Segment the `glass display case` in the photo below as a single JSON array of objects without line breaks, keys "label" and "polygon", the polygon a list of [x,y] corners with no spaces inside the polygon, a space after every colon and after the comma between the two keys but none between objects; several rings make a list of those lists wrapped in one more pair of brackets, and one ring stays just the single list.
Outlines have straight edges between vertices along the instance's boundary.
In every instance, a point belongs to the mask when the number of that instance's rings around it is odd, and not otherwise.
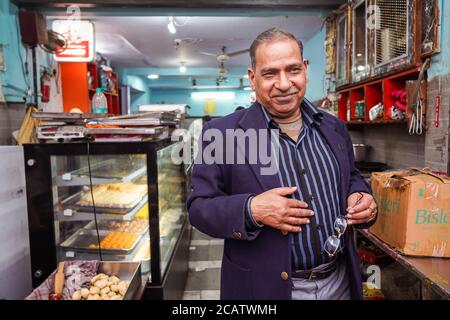
[{"label": "glass display case", "polygon": [[337,55],[336,83],[338,87],[344,85],[348,83],[348,75],[347,71],[348,61],[348,49],[347,32],[348,18],[347,14],[343,14],[338,18],[337,27]]},{"label": "glass display case", "polygon": [[[33,285],[37,286],[54,270],[59,261],[70,260],[131,261],[141,263],[141,272],[146,280],[144,297],[155,298],[180,298],[180,294],[184,289],[184,281],[180,281],[187,273],[189,231],[186,227],[185,190],[185,172],[183,166],[172,161],[172,152],[177,145],[166,140],[157,142],[33,144],[24,146],[26,170]],[[165,288],[166,283],[171,283],[169,293]],[[178,289],[173,283],[179,283]]]},{"label": "glass display case", "polygon": [[370,75],[370,69],[368,61],[368,46],[369,42],[367,29],[366,25],[367,19],[366,13],[367,9],[367,0],[359,0],[352,9],[352,13],[353,17],[352,22],[352,61],[352,66],[351,70],[352,74],[352,82],[358,82],[366,78]]}]

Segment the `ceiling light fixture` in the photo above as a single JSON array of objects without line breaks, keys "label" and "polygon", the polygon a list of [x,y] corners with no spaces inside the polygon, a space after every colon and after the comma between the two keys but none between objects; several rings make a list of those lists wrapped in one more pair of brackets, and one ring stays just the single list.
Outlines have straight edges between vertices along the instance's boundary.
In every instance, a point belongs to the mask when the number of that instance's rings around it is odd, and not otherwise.
[{"label": "ceiling light fixture", "polygon": [[175,24],[174,21],[174,17],[170,16],[169,17],[168,29],[171,34],[175,34],[176,32]]},{"label": "ceiling light fixture", "polygon": [[181,62],[181,67],[180,65],[179,70],[181,73],[185,73],[187,70],[186,66],[185,66],[184,62]]},{"label": "ceiling light fixture", "polygon": [[146,77],[148,77],[148,79],[150,79],[154,80],[159,78],[159,75],[155,74],[150,74]]}]

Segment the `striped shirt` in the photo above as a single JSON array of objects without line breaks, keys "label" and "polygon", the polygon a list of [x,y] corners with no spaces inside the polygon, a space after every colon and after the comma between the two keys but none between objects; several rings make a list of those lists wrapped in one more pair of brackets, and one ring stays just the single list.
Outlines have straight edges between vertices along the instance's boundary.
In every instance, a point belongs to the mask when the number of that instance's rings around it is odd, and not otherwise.
[{"label": "striped shirt", "polygon": [[[310,218],[310,224],[303,225],[300,233],[291,233],[292,270],[308,270],[330,261],[329,257],[323,250],[326,239],[335,233],[334,228],[334,222],[340,211],[339,188],[339,179],[340,175],[338,163],[327,142],[317,129],[320,124],[323,115],[308,101],[304,100],[301,105],[303,124],[296,142],[284,133],[280,132],[280,156],[278,176],[281,186],[288,187],[297,187],[297,191],[291,196],[295,199],[300,200],[308,203],[308,208],[313,210],[315,215]],[[250,212],[250,199],[247,203],[246,225],[251,228],[261,227],[254,221]],[[279,129],[278,124],[273,120],[268,112],[261,106],[269,129]]]}]

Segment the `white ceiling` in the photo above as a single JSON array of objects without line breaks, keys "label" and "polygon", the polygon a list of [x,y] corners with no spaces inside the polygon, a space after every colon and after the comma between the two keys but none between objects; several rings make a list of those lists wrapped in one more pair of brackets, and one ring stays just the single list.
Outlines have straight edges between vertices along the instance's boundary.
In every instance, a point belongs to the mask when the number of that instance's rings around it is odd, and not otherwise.
[{"label": "white ceiling", "polygon": [[[218,67],[218,62],[215,57],[203,55],[197,51],[205,51],[213,53],[219,53],[223,45],[227,47],[227,52],[231,52],[249,48],[252,41],[260,32],[272,27],[278,27],[290,31],[298,38],[305,42],[320,30],[324,19],[319,16],[285,16],[264,18],[258,17],[176,17],[177,34],[170,34],[167,27],[169,17],[94,17],[90,19],[95,24],[96,38],[96,50],[105,55],[115,66],[128,67],[178,67],[181,61],[185,62],[188,67]],[[230,58],[225,64],[226,68],[237,67],[248,67],[250,63],[248,53]],[[174,39],[183,39],[182,43],[179,48],[175,50]]]}]

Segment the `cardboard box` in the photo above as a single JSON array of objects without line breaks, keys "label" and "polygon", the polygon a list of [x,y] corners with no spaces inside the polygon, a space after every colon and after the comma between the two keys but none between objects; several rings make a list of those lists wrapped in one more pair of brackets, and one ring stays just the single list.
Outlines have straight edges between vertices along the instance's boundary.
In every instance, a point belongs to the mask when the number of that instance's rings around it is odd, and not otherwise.
[{"label": "cardboard box", "polygon": [[403,254],[418,256],[450,257],[450,178],[436,176],[428,170],[411,169],[404,171],[378,172],[372,174],[372,190],[378,206],[378,220],[370,229],[372,233],[386,243],[394,247]]}]

